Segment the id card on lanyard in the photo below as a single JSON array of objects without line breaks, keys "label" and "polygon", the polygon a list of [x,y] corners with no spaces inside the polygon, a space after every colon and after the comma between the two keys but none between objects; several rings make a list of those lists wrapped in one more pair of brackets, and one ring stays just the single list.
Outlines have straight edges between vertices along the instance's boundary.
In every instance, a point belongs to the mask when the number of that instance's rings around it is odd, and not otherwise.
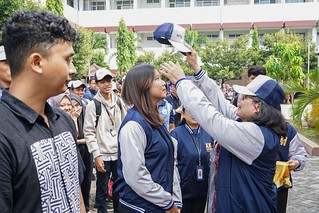
[{"label": "id card on lanyard", "polygon": [[197,181],[203,181],[204,177],[204,171],[203,171],[204,169],[201,163],[201,145],[199,137],[199,129],[197,133],[198,134],[192,134],[191,137],[193,141],[195,146],[198,153],[198,164],[196,166],[196,175]]},{"label": "id card on lanyard", "polygon": [[197,170],[196,168],[197,174],[197,181],[202,181],[203,179],[203,166],[201,165],[197,165]]}]

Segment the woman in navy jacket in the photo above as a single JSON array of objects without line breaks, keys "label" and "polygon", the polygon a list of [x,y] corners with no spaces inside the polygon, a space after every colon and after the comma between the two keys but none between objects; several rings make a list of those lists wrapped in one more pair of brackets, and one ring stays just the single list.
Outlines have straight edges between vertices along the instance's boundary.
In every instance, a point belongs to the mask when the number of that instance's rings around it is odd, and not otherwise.
[{"label": "woman in navy jacket", "polygon": [[183,203],[182,213],[204,213],[208,188],[208,182],[210,169],[209,165],[210,161],[210,154],[209,152],[214,141],[212,137],[207,134],[205,130],[203,130],[195,119],[183,107],[179,107],[176,111],[181,113],[186,122],[185,124],[174,129],[171,134],[178,142],[178,153],[177,151],[178,168],[181,179],[181,187]]},{"label": "woman in navy jacket", "polygon": [[133,67],[128,73],[124,83],[122,95],[123,99],[128,106],[133,106],[128,111],[126,116],[123,121],[119,131],[118,166],[118,178],[115,182],[113,187],[114,191],[119,198],[119,213],[179,213],[178,208],[182,208],[179,180],[176,157],[177,153],[177,141],[171,137],[167,129],[164,124],[164,120],[159,114],[157,102],[165,98],[166,94],[165,84],[160,78],[158,71],[152,66],[148,64],[142,64]]},{"label": "woman in navy jacket", "polygon": [[238,103],[238,107],[233,106],[230,102],[225,99],[219,87],[214,80],[210,79],[205,71],[201,69],[197,62],[197,52],[193,51],[187,54],[187,60],[194,71],[195,77],[193,82],[186,80],[185,75],[178,64],[171,63],[164,63],[161,67],[160,73],[168,77],[171,82],[175,83],[178,95],[183,105],[194,117],[199,123],[218,143],[214,161],[215,165],[213,177],[214,185],[213,200],[212,208],[213,212],[245,212],[249,213],[262,212],[277,212],[276,199],[276,188],[273,181],[276,165],[277,154],[279,149],[280,137],[286,137],[287,133],[287,124],[280,111],[277,110],[281,103],[285,98],[285,93],[277,82],[270,77],[259,75],[250,83],[246,87],[242,86],[234,86],[235,91],[243,95],[241,100]]}]

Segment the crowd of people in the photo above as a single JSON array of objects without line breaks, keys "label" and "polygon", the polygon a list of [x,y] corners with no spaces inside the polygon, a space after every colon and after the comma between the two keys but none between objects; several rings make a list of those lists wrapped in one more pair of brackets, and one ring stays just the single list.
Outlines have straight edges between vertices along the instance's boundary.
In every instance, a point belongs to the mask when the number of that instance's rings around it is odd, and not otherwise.
[{"label": "crowd of people", "polygon": [[[112,197],[114,213],[177,213],[232,212],[286,212],[288,189],[292,187],[291,172],[304,169],[307,155],[293,126],[288,123],[281,114],[280,105],[286,98],[284,91],[275,80],[267,76],[263,66],[253,66],[248,69],[249,80],[246,86],[234,85],[236,95],[232,103],[225,97],[223,89],[232,90],[219,87],[199,65],[196,51],[186,44],[189,51],[185,53],[187,61],[194,72],[194,80],[187,79],[179,64],[171,62],[163,63],[158,70],[150,64],[139,64],[130,69],[120,83],[114,81],[114,74],[105,68],[98,69],[94,76],[90,76],[88,85],[79,80],[71,80],[76,71],[71,59],[74,54],[72,44],[76,38],[76,33],[67,20],[48,12],[22,11],[13,14],[3,27],[3,44],[0,48],[0,167],[0,209],[4,212],[90,212],[90,192],[94,167],[96,171],[96,190],[95,203],[98,213],[107,213],[107,199]],[[161,79],[161,74],[169,79],[168,84]],[[288,175],[285,183],[279,173]],[[110,191],[110,179],[114,186]]]}]

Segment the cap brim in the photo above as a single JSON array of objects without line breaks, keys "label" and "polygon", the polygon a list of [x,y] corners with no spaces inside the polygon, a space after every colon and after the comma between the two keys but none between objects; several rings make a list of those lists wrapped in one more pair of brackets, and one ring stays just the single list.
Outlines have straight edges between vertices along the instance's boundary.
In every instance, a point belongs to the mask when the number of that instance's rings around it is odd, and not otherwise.
[{"label": "cap brim", "polygon": [[173,46],[178,50],[181,52],[185,53],[187,52],[191,52],[191,50],[187,47],[186,46],[184,43],[177,42],[170,40],[169,41],[171,44]]},{"label": "cap brim", "polygon": [[114,76],[110,74],[107,74],[102,77],[96,80],[98,80],[99,81],[103,79],[108,76],[110,76],[112,79]]},{"label": "cap brim", "polygon": [[256,96],[256,94],[255,94],[251,91],[245,86],[235,85],[233,85],[233,88],[237,93],[245,95]]},{"label": "cap brim", "polygon": [[5,61],[6,59],[6,55],[4,53],[0,53],[0,61]]}]

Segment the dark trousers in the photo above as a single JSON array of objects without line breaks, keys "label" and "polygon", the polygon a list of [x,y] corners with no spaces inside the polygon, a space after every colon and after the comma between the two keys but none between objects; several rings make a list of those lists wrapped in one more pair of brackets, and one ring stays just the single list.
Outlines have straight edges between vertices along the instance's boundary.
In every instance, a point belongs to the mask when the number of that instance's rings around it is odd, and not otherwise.
[{"label": "dark trousers", "polygon": [[[112,175],[112,179],[115,180],[117,179],[117,161],[104,161],[104,167],[106,171],[107,172],[103,173],[96,171],[97,178],[96,185],[96,208],[98,209],[98,213],[107,213],[107,208],[106,199],[108,196],[108,183],[110,176],[111,173]],[[118,199],[113,192],[113,205],[114,213],[118,213]]]},{"label": "dark trousers", "polygon": [[83,145],[79,145],[79,149],[80,155],[85,166],[84,176],[83,180],[81,184],[81,189],[84,202],[87,213],[90,209],[90,195],[91,183],[93,167],[93,158],[91,154],[90,154],[86,145],[84,143]]},{"label": "dark trousers", "polygon": [[285,188],[285,189],[278,191],[277,192],[277,207],[278,213],[286,213],[287,202],[288,198],[288,188]]},{"label": "dark trousers", "polygon": [[183,206],[181,212],[184,213],[204,213],[205,211],[206,201],[206,197],[202,197],[204,198],[194,199],[183,199]]},{"label": "dark trousers", "polygon": [[126,208],[121,204],[119,204],[118,211],[118,213],[134,213],[134,212]]}]

